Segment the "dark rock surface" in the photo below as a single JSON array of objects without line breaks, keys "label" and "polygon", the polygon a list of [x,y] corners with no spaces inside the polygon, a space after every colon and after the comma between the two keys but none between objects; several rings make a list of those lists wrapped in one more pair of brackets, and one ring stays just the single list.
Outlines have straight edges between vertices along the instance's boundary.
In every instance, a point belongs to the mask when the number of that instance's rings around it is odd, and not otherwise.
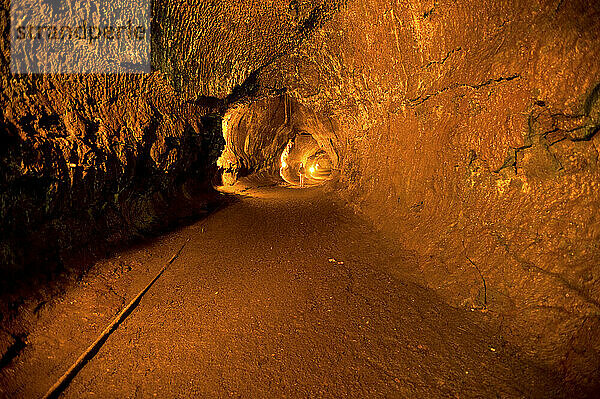
[{"label": "dark rock surface", "polygon": [[177,197],[183,199],[207,178],[220,152],[222,139],[220,130],[201,107],[180,103],[169,83],[159,73],[146,76],[30,77],[4,77],[2,124],[3,153],[0,160],[2,172],[0,207],[3,264],[30,264],[43,253],[42,259],[54,259],[60,250],[76,247],[99,235],[151,231],[154,224],[161,224],[159,214]]}]

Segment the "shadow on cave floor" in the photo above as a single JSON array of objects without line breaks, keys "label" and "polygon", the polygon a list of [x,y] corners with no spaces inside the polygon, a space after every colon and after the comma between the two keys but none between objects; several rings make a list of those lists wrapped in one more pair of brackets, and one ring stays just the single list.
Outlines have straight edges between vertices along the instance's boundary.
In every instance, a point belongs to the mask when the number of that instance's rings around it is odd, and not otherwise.
[{"label": "shadow on cave floor", "polygon": [[415,268],[413,256],[370,227],[324,187],[292,190],[275,182],[249,178],[232,188],[239,200],[198,222],[98,262],[78,283],[67,288],[62,296],[40,308],[30,323],[25,348],[0,371],[0,397],[34,397],[43,394],[134,296],[147,284],[184,243],[183,251],[94,357],[73,380],[62,395],[73,398],[149,396],[168,397],[313,397],[569,397],[556,376],[525,360],[499,336],[497,324],[485,314],[453,308],[442,302],[432,291],[412,282],[409,269]]},{"label": "shadow on cave floor", "polygon": [[38,263],[22,268],[3,268],[0,274],[0,369],[5,366],[27,346],[26,339],[30,325],[36,323],[40,313],[54,302],[59,301],[72,288],[85,283],[90,274],[98,273],[98,266],[107,262],[114,265],[114,270],[104,270],[100,272],[118,275],[131,270],[132,266],[124,265],[120,260],[124,254],[142,252],[151,247],[159,245],[165,235],[175,234],[181,229],[198,222],[221,209],[238,201],[238,197],[224,193],[220,193],[215,190],[192,198],[198,205],[186,211],[180,212],[178,216],[160,216],[152,230],[134,231],[127,229],[116,233],[118,239],[98,239],[84,246],[66,251],[62,254],[56,253],[40,256]]}]

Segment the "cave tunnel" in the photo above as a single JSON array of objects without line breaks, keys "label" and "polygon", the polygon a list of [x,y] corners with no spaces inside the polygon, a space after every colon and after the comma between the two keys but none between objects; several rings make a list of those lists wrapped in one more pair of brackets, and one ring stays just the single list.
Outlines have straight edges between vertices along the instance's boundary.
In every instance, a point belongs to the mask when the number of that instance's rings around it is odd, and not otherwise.
[{"label": "cave tunnel", "polygon": [[0,398],[211,397],[598,398],[600,387],[600,3],[594,0],[408,0],[235,0],[182,2],[174,0],[96,1],[2,0],[0,61]]},{"label": "cave tunnel", "polygon": [[[322,185],[335,178],[339,161],[334,128],[321,122],[315,114],[287,95],[283,95],[256,101],[250,104],[236,107],[228,111],[223,118],[222,129],[226,144],[222,154],[216,163],[220,169],[222,184],[233,184],[243,177],[260,174],[281,180],[291,187],[301,186],[300,179],[306,180],[306,187]],[[305,172],[300,173],[301,166]]]}]

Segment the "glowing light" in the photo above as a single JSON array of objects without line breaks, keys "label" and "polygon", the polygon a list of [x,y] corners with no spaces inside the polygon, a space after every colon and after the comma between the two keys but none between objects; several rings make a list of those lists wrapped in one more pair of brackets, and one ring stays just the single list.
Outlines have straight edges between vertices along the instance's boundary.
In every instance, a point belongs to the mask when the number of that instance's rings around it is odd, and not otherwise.
[{"label": "glowing light", "polygon": [[315,168],[314,167],[310,167],[309,170],[312,175],[315,171]]},{"label": "glowing light", "polygon": [[287,163],[286,162],[282,160],[281,164],[282,168],[286,168],[287,167]]}]

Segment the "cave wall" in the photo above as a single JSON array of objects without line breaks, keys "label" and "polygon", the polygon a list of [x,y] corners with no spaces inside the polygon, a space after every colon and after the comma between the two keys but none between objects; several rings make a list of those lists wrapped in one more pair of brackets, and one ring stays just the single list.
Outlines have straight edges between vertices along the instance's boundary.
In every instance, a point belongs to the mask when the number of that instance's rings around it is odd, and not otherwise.
[{"label": "cave wall", "polygon": [[[0,90],[0,139],[3,143],[0,156],[0,273],[45,271],[52,268],[50,262],[61,261],[62,254],[101,238],[117,242],[152,231],[173,219],[173,214],[202,212],[206,201],[195,198],[211,191],[210,185],[223,144],[220,120],[227,108],[258,96],[278,92],[256,86],[255,79],[261,69],[298,45],[339,7],[338,3],[329,1],[256,2],[252,1],[199,1],[182,3],[159,0],[152,2],[152,73],[147,75],[14,75],[10,73],[9,0],[2,0],[0,11],[0,28],[3,34],[0,44],[0,68],[2,83]],[[186,206],[176,206],[182,200]]]},{"label": "cave wall", "polygon": [[155,68],[170,76],[174,86],[183,98],[195,100],[207,97],[227,105],[240,101],[244,101],[260,92],[271,95],[282,94],[277,89],[257,85],[256,79],[260,72],[281,57],[291,52],[333,15],[340,10],[343,0],[270,0],[263,1],[243,0],[210,1],[194,0],[182,3],[166,0],[156,0],[154,4],[155,16],[154,36],[153,61]]},{"label": "cave wall", "polygon": [[295,99],[310,115],[341,169],[340,193],[376,225],[419,254],[423,281],[450,303],[496,314],[505,319],[502,335],[516,342],[526,339],[526,351],[571,379],[589,386],[598,381],[599,357],[599,222],[596,215],[600,206],[598,158],[599,139],[600,30],[599,5],[593,0],[479,1],[417,0],[413,1],[353,0],[232,1],[154,2],[153,74],[145,76],[11,76],[8,71],[8,2],[4,0],[1,21],[2,122],[1,177],[2,258],[14,261],[25,239],[51,251],[88,240],[90,227],[103,234],[105,224],[122,226],[124,220],[141,230],[154,220],[156,202],[168,205],[187,180],[206,181],[216,156],[220,116],[240,108],[244,115],[261,105],[266,116],[271,106],[250,103],[285,93]]},{"label": "cave wall", "polygon": [[8,2],[4,1],[1,9],[0,28],[4,34],[0,44],[0,142],[0,272],[3,290],[10,287],[13,276],[51,273],[60,268],[65,255],[92,242],[103,241],[116,243],[156,231],[181,218],[204,212],[209,199],[191,198],[196,194],[208,193],[210,175],[223,144],[219,118],[211,104],[185,102],[178,95],[169,76],[159,71],[146,75],[14,75],[10,73],[9,27]]},{"label": "cave wall", "polygon": [[300,48],[260,75],[266,86],[284,85],[302,104],[337,124],[342,174],[340,189],[344,196],[380,228],[398,236],[402,242],[422,256],[423,282],[454,304],[501,314],[505,319],[503,334],[509,340],[527,339],[526,351],[571,379],[589,386],[597,384],[600,365],[599,311],[600,289],[600,222],[597,217],[600,204],[598,156],[600,117],[599,89],[600,79],[600,5],[592,1],[426,1],[353,1]]},{"label": "cave wall", "polygon": [[[220,131],[200,107],[180,103],[168,81],[160,73],[146,76],[47,77],[43,76],[3,78],[2,138],[0,212],[2,264],[17,270],[25,265],[44,267],[44,260],[60,258],[60,252],[82,245],[94,238],[111,235],[115,241],[132,234],[148,232],[164,221],[159,213],[166,213],[171,200],[184,197],[185,183],[192,180],[202,181],[219,154]],[[188,195],[193,188],[188,185]]]},{"label": "cave wall", "polygon": [[269,173],[275,173],[279,168],[280,155],[289,140],[295,135],[292,117],[294,113],[293,103],[285,96],[266,98],[247,104],[243,104],[228,111],[223,119],[223,134],[226,142],[225,149],[218,162],[233,183],[237,178],[263,171]]}]

